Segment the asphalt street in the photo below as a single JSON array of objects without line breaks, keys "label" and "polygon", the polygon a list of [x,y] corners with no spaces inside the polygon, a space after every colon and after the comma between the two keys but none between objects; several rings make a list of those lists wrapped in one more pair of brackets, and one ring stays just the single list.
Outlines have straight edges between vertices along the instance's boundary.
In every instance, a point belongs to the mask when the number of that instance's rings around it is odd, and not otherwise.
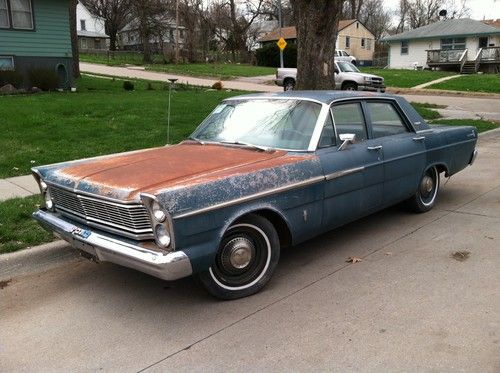
[{"label": "asphalt street", "polygon": [[[435,371],[500,372],[500,183],[500,130],[480,138],[478,159],[475,164],[443,183],[436,208],[426,214],[411,214],[398,205],[283,252],[277,272],[267,287],[258,295],[235,301],[219,301],[210,297],[190,278],[170,283],[113,264],[95,264],[82,259],[41,273],[14,278],[0,290],[0,372],[42,371],[222,371],[304,371],[313,369],[323,371]],[[345,262],[351,255],[363,260],[354,264]]]}]

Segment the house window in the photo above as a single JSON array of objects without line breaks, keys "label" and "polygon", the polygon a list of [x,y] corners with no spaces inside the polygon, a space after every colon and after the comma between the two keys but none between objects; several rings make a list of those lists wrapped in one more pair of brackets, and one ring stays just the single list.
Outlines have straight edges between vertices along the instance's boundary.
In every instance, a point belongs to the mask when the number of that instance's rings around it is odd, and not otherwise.
[{"label": "house window", "polygon": [[403,55],[407,55],[409,50],[409,44],[407,40],[403,40],[405,41],[401,41],[401,54]]},{"label": "house window", "polygon": [[348,36],[346,36],[345,43],[345,47],[346,49],[350,48],[350,37]]},{"label": "house window", "polygon": [[466,39],[464,38],[444,38],[446,39],[441,39],[441,49],[444,50],[465,50],[466,48]]},{"label": "house window", "polygon": [[10,26],[7,4],[7,0],[0,0],[0,28],[9,28]]},{"label": "house window", "polygon": [[25,29],[30,30],[34,28],[33,21],[33,16],[32,11],[31,0],[10,0],[10,9],[12,24],[12,28],[17,29]]},{"label": "house window", "polygon": [[366,44],[365,42],[365,38],[361,38],[361,48],[365,48]]},{"label": "house window", "polygon": [[5,70],[14,70],[14,58],[11,56],[0,56],[0,71]]},{"label": "house window", "polygon": [[366,48],[367,50],[371,50],[371,39],[366,39]]},{"label": "house window", "polygon": [[86,21],[82,19],[80,21],[80,26],[82,31],[86,31]]}]

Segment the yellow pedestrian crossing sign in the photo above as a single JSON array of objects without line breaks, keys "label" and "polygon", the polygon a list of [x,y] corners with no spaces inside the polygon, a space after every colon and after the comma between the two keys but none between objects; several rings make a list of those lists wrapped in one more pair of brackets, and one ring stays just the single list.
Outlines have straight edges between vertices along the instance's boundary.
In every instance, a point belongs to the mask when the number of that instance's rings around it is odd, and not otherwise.
[{"label": "yellow pedestrian crossing sign", "polygon": [[284,38],[281,37],[278,41],[277,44],[280,49],[280,50],[284,50],[287,44],[287,43]]}]

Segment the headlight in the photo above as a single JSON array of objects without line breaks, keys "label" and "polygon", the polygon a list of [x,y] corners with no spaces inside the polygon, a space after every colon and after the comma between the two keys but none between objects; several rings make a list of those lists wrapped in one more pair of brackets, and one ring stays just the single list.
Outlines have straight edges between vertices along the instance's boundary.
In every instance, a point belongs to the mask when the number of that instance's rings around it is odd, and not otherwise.
[{"label": "headlight", "polygon": [[42,192],[45,192],[46,191],[48,187],[46,183],[44,181],[40,181],[40,187]]},{"label": "headlight", "polygon": [[171,241],[170,236],[167,230],[164,225],[157,225],[155,228],[155,232],[156,240],[159,246],[165,248],[169,246]]},{"label": "headlight", "polygon": [[366,77],[364,78],[365,82],[371,82],[371,78],[370,77]]},{"label": "headlight", "polygon": [[166,217],[166,215],[157,201],[154,201],[152,205],[152,209],[154,218],[160,223],[165,221]]},{"label": "headlight", "polygon": [[[53,210],[54,206],[54,205],[50,192],[46,187],[46,185],[45,186],[44,198],[45,206],[48,210]],[[41,183],[42,188],[43,190],[43,186]],[[46,183],[41,182],[44,184]]]}]

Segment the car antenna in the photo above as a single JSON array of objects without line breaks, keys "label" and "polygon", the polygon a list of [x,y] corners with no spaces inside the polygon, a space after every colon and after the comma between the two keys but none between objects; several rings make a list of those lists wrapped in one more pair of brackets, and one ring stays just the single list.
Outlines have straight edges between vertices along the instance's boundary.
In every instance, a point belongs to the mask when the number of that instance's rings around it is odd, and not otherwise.
[{"label": "car antenna", "polygon": [[171,95],[172,87],[178,79],[174,78],[169,78],[169,83],[170,81],[169,88],[168,104],[167,123],[167,144],[170,144],[170,122],[171,102]]}]

